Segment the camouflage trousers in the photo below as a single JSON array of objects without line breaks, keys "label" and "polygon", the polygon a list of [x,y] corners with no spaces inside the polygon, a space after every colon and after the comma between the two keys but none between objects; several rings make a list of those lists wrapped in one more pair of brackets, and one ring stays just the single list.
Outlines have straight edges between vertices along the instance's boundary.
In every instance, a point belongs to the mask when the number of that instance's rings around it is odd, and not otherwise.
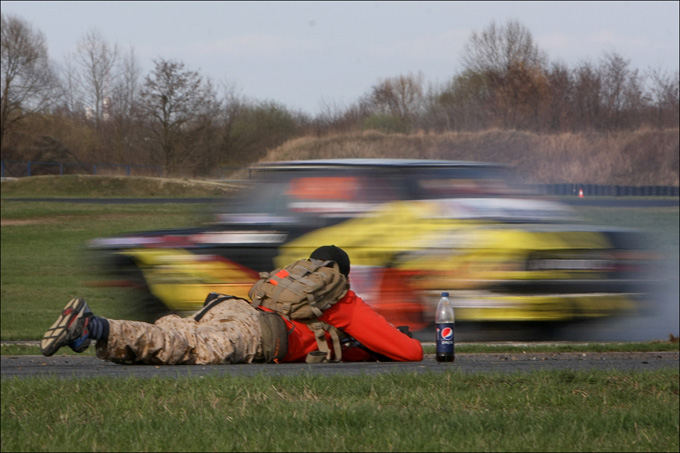
[{"label": "camouflage trousers", "polygon": [[193,317],[185,318],[173,314],[162,317],[152,324],[138,321],[109,320],[109,334],[107,341],[99,340],[96,345],[96,353],[98,358],[120,363],[171,364],[197,364],[250,363],[262,357],[261,325],[258,312],[249,302],[239,299],[233,299],[222,302],[210,309],[198,322]]}]

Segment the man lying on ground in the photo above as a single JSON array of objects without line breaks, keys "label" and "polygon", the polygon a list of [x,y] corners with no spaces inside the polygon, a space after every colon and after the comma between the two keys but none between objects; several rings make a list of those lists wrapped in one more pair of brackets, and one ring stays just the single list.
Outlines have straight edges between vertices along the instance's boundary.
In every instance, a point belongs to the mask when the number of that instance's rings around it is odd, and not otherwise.
[{"label": "man lying on ground", "polygon": [[[346,251],[334,246],[321,246],[312,253],[309,259],[299,261],[265,276],[253,286],[249,294],[252,300],[211,293],[207,298],[202,309],[193,316],[185,318],[173,314],[162,317],[153,324],[139,321],[117,320],[95,316],[82,298],[74,298],[69,302],[53,325],[47,330],[41,342],[41,352],[48,357],[64,346],[68,346],[76,352],[84,352],[95,339],[97,358],[120,363],[166,364],[212,364],[266,362],[320,362],[381,360],[404,361],[420,361],[423,357],[422,344],[389,323],[385,318],[376,312],[349,288],[350,261]],[[306,306],[299,312],[291,312],[292,302],[284,297],[293,297],[319,276],[327,277],[325,294],[300,304]],[[309,314],[301,317],[303,311]]]}]

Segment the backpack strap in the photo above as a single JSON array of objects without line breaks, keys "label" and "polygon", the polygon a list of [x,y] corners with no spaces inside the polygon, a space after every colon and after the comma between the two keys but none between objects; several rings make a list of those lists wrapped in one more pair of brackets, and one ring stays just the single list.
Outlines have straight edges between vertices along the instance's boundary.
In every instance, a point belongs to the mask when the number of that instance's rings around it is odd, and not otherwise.
[{"label": "backpack strap", "polygon": [[261,329],[261,334],[262,356],[255,356],[256,361],[262,361],[266,363],[274,362],[277,363],[286,356],[288,349],[288,331],[285,322],[278,314],[258,309]]},{"label": "backpack strap", "polygon": [[217,305],[227,300],[236,299],[236,296],[222,294],[211,292],[207,296],[204,302],[203,308],[194,315],[194,319],[197,323],[201,320],[206,313]]},{"label": "backpack strap", "polygon": [[331,325],[328,325],[328,331],[331,337],[333,347],[335,355],[335,359],[334,362],[340,362],[342,359],[342,350],[338,330],[337,328]]},{"label": "backpack strap", "polygon": [[[306,357],[306,363],[335,362],[340,362],[342,358],[342,351],[339,332],[337,328],[324,322],[316,320],[306,323],[310,329],[314,333],[317,344],[318,351],[313,351]],[[328,346],[325,336],[326,331],[330,334],[333,349],[331,350]],[[334,355],[335,359],[332,359],[332,355]]]}]

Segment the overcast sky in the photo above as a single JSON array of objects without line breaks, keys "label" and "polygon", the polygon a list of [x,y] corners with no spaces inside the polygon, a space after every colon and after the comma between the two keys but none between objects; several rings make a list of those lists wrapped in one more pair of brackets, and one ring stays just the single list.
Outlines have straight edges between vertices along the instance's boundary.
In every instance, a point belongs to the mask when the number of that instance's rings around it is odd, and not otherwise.
[{"label": "overcast sky", "polygon": [[313,115],[327,106],[344,108],[354,102],[382,79],[402,74],[421,73],[427,83],[443,83],[459,72],[463,47],[473,31],[481,31],[494,21],[500,26],[509,20],[516,20],[529,29],[537,45],[546,52],[551,61],[561,61],[571,67],[581,61],[597,62],[606,52],[616,52],[630,61],[632,67],[644,71],[650,68],[673,72],[678,71],[679,49],[679,1],[647,2],[463,2],[405,2],[312,2],[183,2],[177,1],[159,2],[78,2],[1,1],[2,14],[19,16],[45,35],[51,59],[61,64],[88,30],[97,29],[107,41],[124,49],[133,47],[145,74],[151,69],[153,59],[159,57],[178,60],[216,82],[229,81],[241,95],[253,100],[272,100]]}]

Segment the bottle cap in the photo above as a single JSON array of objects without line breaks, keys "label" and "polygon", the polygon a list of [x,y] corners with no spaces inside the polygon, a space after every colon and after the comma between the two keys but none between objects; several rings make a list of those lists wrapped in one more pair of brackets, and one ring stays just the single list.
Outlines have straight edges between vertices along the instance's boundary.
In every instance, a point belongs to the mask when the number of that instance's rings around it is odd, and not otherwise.
[{"label": "bottle cap", "polygon": [[442,292],[441,295],[441,297],[449,297],[449,292]]}]

